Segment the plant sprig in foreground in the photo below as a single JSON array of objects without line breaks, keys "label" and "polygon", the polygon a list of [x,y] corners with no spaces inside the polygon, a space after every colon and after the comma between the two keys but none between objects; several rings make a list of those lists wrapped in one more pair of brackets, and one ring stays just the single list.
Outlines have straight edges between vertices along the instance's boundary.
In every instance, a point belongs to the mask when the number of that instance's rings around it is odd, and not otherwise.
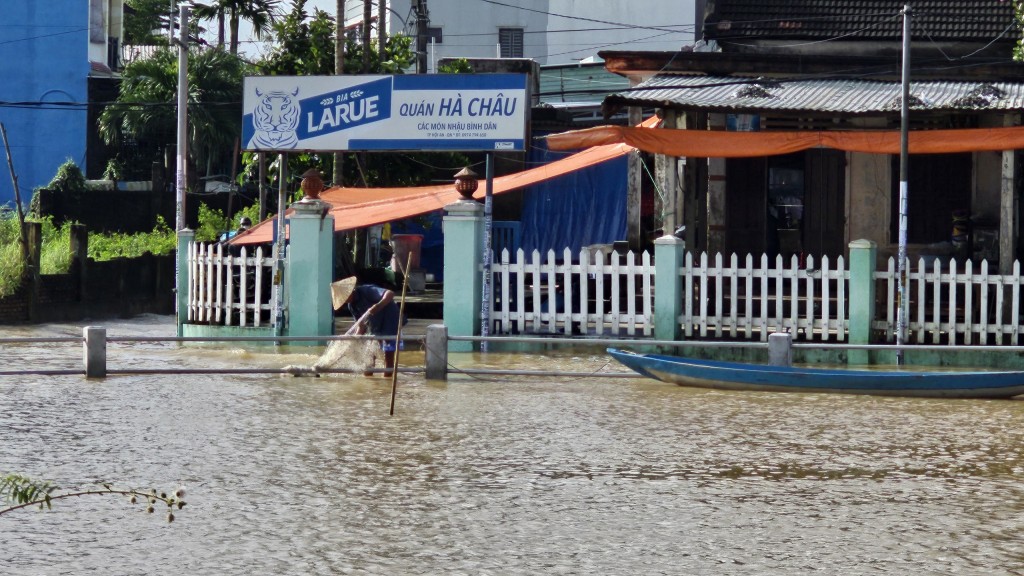
[{"label": "plant sprig in foreground", "polygon": [[123,489],[115,488],[108,484],[101,484],[102,488],[65,492],[56,492],[59,488],[50,482],[38,481],[19,474],[9,474],[0,478],[0,502],[8,502],[8,506],[0,508],[0,516],[22,509],[37,507],[41,510],[50,510],[54,501],[70,498],[101,495],[114,495],[127,496],[131,504],[136,504],[144,499],[147,503],[146,513],[154,513],[157,502],[162,502],[168,506],[167,521],[172,523],[175,519],[174,510],[181,510],[187,503],[183,500],[185,493],[182,487],[171,495],[153,489],[148,492],[135,489]]}]

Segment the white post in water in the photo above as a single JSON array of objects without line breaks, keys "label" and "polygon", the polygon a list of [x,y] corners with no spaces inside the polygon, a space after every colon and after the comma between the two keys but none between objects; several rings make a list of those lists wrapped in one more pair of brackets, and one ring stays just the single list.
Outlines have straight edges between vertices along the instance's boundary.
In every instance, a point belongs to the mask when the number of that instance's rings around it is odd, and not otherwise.
[{"label": "white post in water", "polygon": [[432,324],[427,327],[425,343],[425,377],[429,380],[447,380],[448,348],[448,328],[443,324]]},{"label": "white post in water", "polygon": [[769,355],[769,364],[772,366],[782,366],[787,367],[792,365],[792,334],[788,332],[776,332],[769,335],[768,345]]},{"label": "white post in water", "polygon": [[903,41],[901,86],[902,90],[901,105],[900,172],[899,195],[899,213],[897,269],[899,291],[897,301],[896,342],[897,346],[896,357],[897,365],[905,365],[903,345],[906,331],[908,309],[907,288],[907,243],[908,213],[909,113],[910,37],[910,20],[911,8],[909,2],[903,8]]},{"label": "white post in water", "polygon": [[106,360],[106,328],[90,326],[83,329],[83,357],[86,378],[103,378],[107,375]]}]

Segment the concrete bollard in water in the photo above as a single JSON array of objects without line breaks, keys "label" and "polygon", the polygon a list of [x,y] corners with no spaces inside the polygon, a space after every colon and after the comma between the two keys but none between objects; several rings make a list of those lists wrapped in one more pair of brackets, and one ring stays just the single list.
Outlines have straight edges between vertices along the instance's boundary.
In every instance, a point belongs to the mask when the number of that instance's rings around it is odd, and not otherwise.
[{"label": "concrete bollard in water", "polygon": [[106,358],[106,329],[101,327],[85,327],[83,330],[83,336],[84,340],[83,347],[85,370],[85,376],[88,378],[103,378],[107,375]]},{"label": "concrete bollard in water", "polygon": [[770,333],[768,342],[769,358],[769,364],[772,366],[792,366],[792,335],[787,332]]},{"label": "concrete bollard in water", "polygon": [[448,327],[440,323],[427,326],[425,344],[426,348],[425,357],[425,377],[429,380],[447,380],[448,350]]}]

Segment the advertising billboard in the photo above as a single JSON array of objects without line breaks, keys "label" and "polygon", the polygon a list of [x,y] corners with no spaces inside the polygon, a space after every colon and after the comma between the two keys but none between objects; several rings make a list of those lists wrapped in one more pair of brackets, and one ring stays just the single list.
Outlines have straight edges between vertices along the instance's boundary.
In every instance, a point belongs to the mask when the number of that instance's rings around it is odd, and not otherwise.
[{"label": "advertising billboard", "polygon": [[528,108],[527,76],[523,74],[433,74],[423,75],[260,76],[244,78],[242,144],[245,151],[344,151],[349,150],[410,151],[520,151],[524,150]]}]

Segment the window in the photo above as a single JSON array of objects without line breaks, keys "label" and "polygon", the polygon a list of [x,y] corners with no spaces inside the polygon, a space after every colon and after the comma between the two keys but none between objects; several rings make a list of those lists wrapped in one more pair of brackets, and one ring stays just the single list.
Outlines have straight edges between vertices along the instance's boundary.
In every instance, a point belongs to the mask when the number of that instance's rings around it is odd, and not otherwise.
[{"label": "window", "polygon": [[523,28],[499,28],[499,35],[500,57],[505,58],[523,58]]}]

